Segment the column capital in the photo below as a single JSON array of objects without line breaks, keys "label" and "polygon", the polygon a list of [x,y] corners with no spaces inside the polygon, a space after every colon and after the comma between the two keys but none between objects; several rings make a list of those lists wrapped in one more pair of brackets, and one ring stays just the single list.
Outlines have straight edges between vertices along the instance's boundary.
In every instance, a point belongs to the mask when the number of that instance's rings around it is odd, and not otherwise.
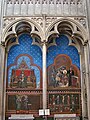
[{"label": "column capital", "polygon": [[44,39],[41,43],[41,46],[46,45],[47,45],[47,41],[45,40]]}]

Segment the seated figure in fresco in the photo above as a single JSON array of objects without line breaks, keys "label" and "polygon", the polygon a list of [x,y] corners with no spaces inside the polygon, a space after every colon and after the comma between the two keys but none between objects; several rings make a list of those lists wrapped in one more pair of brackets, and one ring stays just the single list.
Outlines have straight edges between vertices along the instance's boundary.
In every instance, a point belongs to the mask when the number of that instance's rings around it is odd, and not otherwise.
[{"label": "seated figure in fresco", "polygon": [[27,88],[31,87],[35,88],[36,86],[36,77],[33,69],[29,69],[27,65],[23,59],[22,61],[18,68],[17,69],[13,69],[12,72],[10,84],[10,87],[15,88]]},{"label": "seated figure in fresco", "polygon": [[20,76],[19,77],[18,83],[18,87],[23,88],[27,87],[27,80],[26,76],[25,76],[23,71],[22,71]]}]

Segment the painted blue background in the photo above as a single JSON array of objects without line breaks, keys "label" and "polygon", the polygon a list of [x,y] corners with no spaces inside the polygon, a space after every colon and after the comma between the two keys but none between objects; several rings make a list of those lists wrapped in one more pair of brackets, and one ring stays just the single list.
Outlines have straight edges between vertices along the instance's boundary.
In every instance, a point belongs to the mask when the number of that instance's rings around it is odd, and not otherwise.
[{"label": "painted blue background", "polygon": [[51,65],[52,64],[53,64],[55,57],[59,54],[64,54],[68,55],[71,59],[72,60],[72,64],[76,65],[79,69],[80,67],[80,60],[79,55],[77,49],[73,46],[69,46],[68,43],[69,45],[69,41],[68,37],[64,36],[66,35],[61,35],[60,37],[56,38],[56,42],[57,46],[53,46],[49,47],[47,53],[48,51],[47,56],[47,66]]}]

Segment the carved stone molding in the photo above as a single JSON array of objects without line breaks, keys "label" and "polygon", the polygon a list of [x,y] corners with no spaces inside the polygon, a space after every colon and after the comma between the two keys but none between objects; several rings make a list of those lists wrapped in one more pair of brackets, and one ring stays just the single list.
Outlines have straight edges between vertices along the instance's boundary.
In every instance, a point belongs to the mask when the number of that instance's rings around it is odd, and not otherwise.
[{"label": "carved stone molding", "polygon": [[17,18],[13,17],[6,17],[8,18],[4,18],[3,21],[3,28],[4,30],[6,26],[11,23]]},{"label": "carved stone molding", "polygon": [[47,27],[58,18],[56,17],[46,17],[46,27]]},{"label": "carved stone molding", "polygon": [[79,17],[75,17],[74,19],[81,23],[84,27],[86,29],[87,28],[86,19],[87,18]]},{"label": "carved stone molding", "polygon": [[32,17],[31,20],[33,20],[38,23],[42,28],[43,26],[43,18],[41,17]]}]

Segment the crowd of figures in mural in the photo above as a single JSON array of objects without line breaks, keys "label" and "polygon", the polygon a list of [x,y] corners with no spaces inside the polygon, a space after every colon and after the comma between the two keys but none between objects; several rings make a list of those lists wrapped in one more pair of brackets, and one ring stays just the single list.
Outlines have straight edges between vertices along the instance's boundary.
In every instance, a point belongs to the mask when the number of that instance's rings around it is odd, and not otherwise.
[{"label": "crowd of figures in mural", "polygon": [[71,82],[71,78],[74,74],[74,72],[70,66],[70,70],[68,71],[67,72],[66,67],[62,66],[60,69],[56,70],[55,69],[54,67],[51,78],[52,80],[52,85],[55,87],[59,86],[62,87],[67,87],[72,85]]},{"label": "crowd of figures in mural", "polygon": [[68,59],[70,59],[68,56],[64,55],[59,55],[56,57],[55,64],[51,65],[48,70],[48,76],[49,82],[49,86],[51,86],[55,88],[58,87],[80,87],[80,74],[79,69],[74,65],[70,63],[72,62]]},{"label": "crowd of figures in mural", "polygon": [[32,87],[36,88],[36,77],[33,69],[29,69],[24,60],[23,60],[18,68],[19,69],[13,69],[12,72],[10,84],[10,87],[15,88],[27,88]]},{"label": "crowd of figures in mural", "polygon": [[54,95],[50,94],[49,97],[49,107],[52,112],[62,112],[60,113],[64,112],[68,112],[75,113],[73,112],[77,113],[80,112],[80,95],[76,94],[52,94]]}]

